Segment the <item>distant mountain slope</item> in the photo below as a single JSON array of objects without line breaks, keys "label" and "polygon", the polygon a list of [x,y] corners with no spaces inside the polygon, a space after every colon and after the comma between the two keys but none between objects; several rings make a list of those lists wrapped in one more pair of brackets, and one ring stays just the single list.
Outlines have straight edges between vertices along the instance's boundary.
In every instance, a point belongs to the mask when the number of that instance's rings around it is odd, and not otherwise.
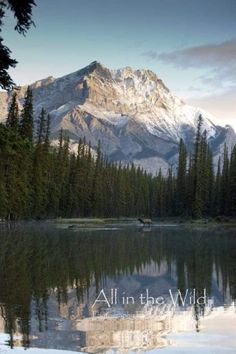
[{"label": "distant mountain slope", "polygon": [[[34,97],[35,118],[43,106],[52,117],[52,137],[56,137],[61,128],[65,129],[71,138],[76,142],[79,137],[85,137],[95,147],[100,139],[104,153],[113,160],[131,161],[154,173],[161,167],[165,170],[172,164],[176,162],[179,138],[183,138],[189,147],[192,144],[196,130],[197,120],[201,113],[204,119],[203,129],[207,131],[208,138],[215,156],[219,154],[225,142],[230,148],[236,143],[236,135],[230,126],[222,127],[214,124],[214,117],[202,110],[188,105],[171,93],[161,80],[151,70],[133,70],[129,67],[117,70],[110,70],[96,61],[82,69],[57,79],[51,77],[38,81],[31,85]],[[0,120],[6,117],[8,97],[7,93],[0,92]],[[27,88],[22,86],[19,90],[19,98],[21,102]]]}]

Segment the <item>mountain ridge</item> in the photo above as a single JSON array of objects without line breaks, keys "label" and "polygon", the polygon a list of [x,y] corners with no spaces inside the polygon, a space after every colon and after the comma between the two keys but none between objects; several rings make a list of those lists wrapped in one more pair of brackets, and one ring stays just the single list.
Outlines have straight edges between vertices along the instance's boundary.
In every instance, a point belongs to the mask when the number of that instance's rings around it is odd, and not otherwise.
[{"label": "mountain ridge", "polygon": [[[216,159],[222,151],[225,142],[230,149],[236,142],[236,137],[233,129],[229,126],[222,127],[214,123],[214,117],[200,108],[190,106],[173,94],[156,74],[150,70],[144,69],[134,70],[130,67],[114,70],[110,70],[96,60],[84,68],[58,78],[50,76],[30,85],[33,91],[34,101],[35,119],[43,106],[51,116],[52,138],[57,136],[61,128],[67,131],[74,144],[81,137],[85,137],[95,147],[100,139],[103,152],[112,160],[120,160],[125,163],[133,161],[154,174],[161,167],[166,171],[171,165],[175,165],[178,153],[178,142],[182,137],[190,148],[194,138],[199,115],[203,114],[203,129],[207,131],[208,139]],[[0,92],[0,120],[6,117],[9,94]],[[18,89],[19,101],[21,105],[26,89],[26,85]]]}]

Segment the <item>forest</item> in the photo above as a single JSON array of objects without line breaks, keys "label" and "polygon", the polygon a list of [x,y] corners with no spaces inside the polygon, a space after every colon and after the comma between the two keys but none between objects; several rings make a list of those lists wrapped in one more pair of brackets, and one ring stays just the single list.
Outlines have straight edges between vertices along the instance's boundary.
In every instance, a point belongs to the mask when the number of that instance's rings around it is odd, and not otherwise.
[{"label": "forest", "polygon": [[25,96],[22,110],[18,109],[17,90],[12,94],[6,124],[0,124],[0,219],[11,221],[27,219],[46,219],[60,217],[127,217],[148,216],[152,218],[176,216],[198,219],[223,216],[236,217],[236,146],[230,152],[225,145],[223,156],[218,159],[218,168],[214,167],[212,152],[209,145],[206,132],[201,130],[203,118],[199,116],[196,136],[192,147],[188,150],[182,138],[179,143],[179,158],[176,171],[170,168],[166,176],[160,171],[154,176],[140,168],[130,164],[125,165],[118,162],[109,161],[103,153],[99,143],[95,155],[89,142],[82,138],[78,143],[78,150],[76,154],[70,151],[70,140],[62,129],[56,146],[50,142],[50,117],[43,108],[35,125],[33,117],[33,95],[29,86]]}]

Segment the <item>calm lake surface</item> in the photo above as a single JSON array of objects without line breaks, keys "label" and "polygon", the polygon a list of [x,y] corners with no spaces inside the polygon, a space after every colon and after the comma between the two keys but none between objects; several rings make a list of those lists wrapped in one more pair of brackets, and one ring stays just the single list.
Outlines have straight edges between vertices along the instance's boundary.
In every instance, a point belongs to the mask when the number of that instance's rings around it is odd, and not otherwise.
[{"label": "calm lake surface", "polygon": [[[233,304],[236,297],[236,233],[234,228],[214,227],[155,226],[150,229],[142,229],[135,225],[112,225],[112,227],[96,229],[68,229],[66,225],[58,227],[46,224],[29,224],[8,229],[2,228],[0,232],[0,301],[1,309],[0,318],[1,346],[17,347],[48,348],[97,353],[132,353],[136,351],[143,352],[148,350],[163,353],[170,347],[174,353],[175,345],[172,336],[177,333],[196,333],[200,336],[205,335],[205,343],[209,335],[204,320],[213,318],[223,308],[223,314],[230,310],[230,316],[235,315]],[[225,343],[225,353],[229,349]],[[213,329],[214,336],[219,332]],[[217,319],[219,328],[222,323]],[[235,347],[233,341],[230,348]]]}]

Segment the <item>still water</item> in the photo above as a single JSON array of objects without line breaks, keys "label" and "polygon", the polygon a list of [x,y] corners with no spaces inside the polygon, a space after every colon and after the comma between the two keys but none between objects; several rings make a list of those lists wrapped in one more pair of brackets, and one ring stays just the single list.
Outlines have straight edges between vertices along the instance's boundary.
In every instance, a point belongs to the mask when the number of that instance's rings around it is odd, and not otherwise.
[{"label": "still water", "polygon": [[[236,295],[236,239],[235,228],[208,227],[156,226],[149,229],[143,229],[133,225],[113,225],[109,228],[88,229],[60,227],[44,224],[29,224],[8,229],[1,227],[0,234],[0,327],[2,347],[46,348],[97,353],[128,353],[149,351],[164,353],[171,349],[171,353],[185,352],[178,349],[183,338],[185,348],[191,334],[190,346],[197,346],[202,339],[207,343],[219,337],[218,332],[227,328],[227,333],[234,331],[235,315],[234,302]],[[232,338],[227,338],[221,333],[220,346],[224,353],[236,346]]]}]

